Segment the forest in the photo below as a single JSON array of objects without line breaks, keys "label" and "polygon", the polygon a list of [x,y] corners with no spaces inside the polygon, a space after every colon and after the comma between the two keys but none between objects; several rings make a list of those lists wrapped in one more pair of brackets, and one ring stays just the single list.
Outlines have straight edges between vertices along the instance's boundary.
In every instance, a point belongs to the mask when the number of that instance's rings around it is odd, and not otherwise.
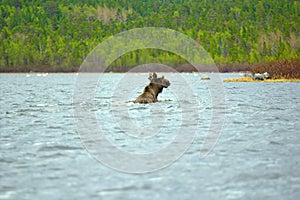
[{"label": "forest", "polygon": [[[67,72],[77,71],[86,56],[99,44],[111,36],[121,32],[135,28],[150,27],[163,27],[175,30],[185,34],[195,40],[204,47],[222,71],[233,71],[241,66],[279,62],[300,61],[300,39],[299,35],[300,19],[300,1],[294,0],[269,0],[265,1],[253,0],[158,0],[152,1],[146,0],[16,0],[0,0],[0,72],[25,72],[34,71]],[[170,52],[154,49],[142,49],[125,54],[109,66],[116,71],[125,71],[129,68],[140,64],[157,62],[174,66],[186,63],[184,59]]]}]

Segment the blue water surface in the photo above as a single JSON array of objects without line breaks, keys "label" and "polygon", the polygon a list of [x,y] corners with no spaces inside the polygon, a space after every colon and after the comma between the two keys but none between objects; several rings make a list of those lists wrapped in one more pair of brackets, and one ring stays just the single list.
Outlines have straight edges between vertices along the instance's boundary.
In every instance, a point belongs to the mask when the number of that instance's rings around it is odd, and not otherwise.
[{"label": "blue water surface", "polygon": [[[213,111],[219,107],[212,102],[212,91],[207,88],[207,81],[201,81],[202,74],[163,74],[171,81],[171,86],[159,96],[159,102],[151,105],[139,105],[132,102],[141,92],[147,83],[147,74],[96,74],[100,78],[95,90],[92,100],[93,105],[77,105],[73,102],[78,74],[0,74],[0,199],[297,199],[300,195],[300,83],[222,83],[225,93],[224,124],[220,124],[221,130],[215,146],[203,157],[199,157],[214,116]],[[154,153],[169,146],[183,129],[185,134],[195,134],[192,130],[196,127],[195,138],[181,157],[166,167],[152,172],[137,174],[122,172],[113,169],[97,160],[87,149],[76,126],[78,122],[86,122],[90,117],[79,117],[74,111],[75,106],[86,106],[86,109],[91,109],[100,129],[112,146],[130,153]],[[115,159],[123,159],[114,154],[113,148],[103,147],[103,154],[108,155]],[[208,76],[224,78],[241,76],[239,74],[208,74]],[[177,82],[179,76],[184,79],[184,84]],[[164,156],[154,161],[163,162]],[[126,158],[121,167],[128,165]],[[89,86],[88,82],[81,87]],[[188,98],[183,99],[180,94]],[[141,166],[137,162],[135,167]],[[178,147],[182,144],[178,141]]]}]

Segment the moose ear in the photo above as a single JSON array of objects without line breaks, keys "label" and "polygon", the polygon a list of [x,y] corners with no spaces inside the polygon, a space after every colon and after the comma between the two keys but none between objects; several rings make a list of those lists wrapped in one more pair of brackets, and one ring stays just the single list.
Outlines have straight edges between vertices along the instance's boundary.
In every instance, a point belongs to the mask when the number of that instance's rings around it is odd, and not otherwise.
[{"label": "moose ear", "polygon": [[157,79],[157,74],[155,72],[151,73],[150,71],[148,79],[151,81],[153,81]]},{"label": "moose ear", "polygon": [[153,79],[153,73],[150,72],[149,75],[148,79],[151,80]]},{"label": "moose ear", "polygon": [[153,78],[156,79],[157,79],[157,75],[154,71],[153,73]]}]

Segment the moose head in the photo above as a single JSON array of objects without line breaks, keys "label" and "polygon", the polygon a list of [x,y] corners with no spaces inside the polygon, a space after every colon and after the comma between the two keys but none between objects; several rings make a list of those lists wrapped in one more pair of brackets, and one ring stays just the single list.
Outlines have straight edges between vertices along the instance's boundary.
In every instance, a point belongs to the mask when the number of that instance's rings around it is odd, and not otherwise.
[{"label": "moose head", "polygon": [[166,88],[169,86],[170,86],[170,84],[169,80],[165,79],[164,76],[163,76],[159,78],[157,78],[157,75],[154,71],[153,73],[149,73],[149,77],[148,78],[150,81],[150,83],[162,85],[165,89]]},{"label": "moose head", "polygon": [[150,103],[157,102],[157,98],[158,94],[162,92],[163,88],[166,88],[170,86],[170,84],[169,80],[165,79],[164,76],[157,78],[157,74],[155,73],[149,73],[149,77],[148,78],[150,81],[150,83],[145,87],[143,93],[133,102],[138,103]]}]

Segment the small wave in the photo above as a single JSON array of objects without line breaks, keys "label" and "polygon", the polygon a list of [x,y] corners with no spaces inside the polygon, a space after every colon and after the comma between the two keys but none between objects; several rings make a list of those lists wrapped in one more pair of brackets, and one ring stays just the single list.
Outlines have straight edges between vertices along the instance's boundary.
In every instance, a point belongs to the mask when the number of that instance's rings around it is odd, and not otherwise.
[{"label": "small wave", "polygon": [[253,149],[247,148],[246,151],[251,152],[259,152],[261,151],[257,149]]},{"label": "small wave", "polygon": [[[146,110],[150,109],[145,106],[140,106],[138,107],[132,107],[129,109],[130,111],[139,110]],[[148,105],[146,104],[138,104],[141,105]]]},{"label": "small wave", "polygon": [[237,106],[240,107],[246,107],[250,109],[251,108],[256,108],[261,109],[265,107],[261,105],[262,106],[258,105],[245,103],[238,103]]},{"label": "small wave", "polygon": [[162,100],[158,100],[158,102],[169,102],[174,100],[171,99],[160,99]]},{"label": "small wave", "polygon": [[49,129],[62,129],[62,127],[60,126],[48,126]]},{"label": "small wave", "polygon": [[117,101],[115,102],[114,102],[110,105],[115,106],[131,106],[135,104],[134,101]]},{"label": "small wave", "polygon": [[59,145],[56,145],[52,146],[44,146],[38,149],[40,150],[37,151],[50,151],[65,150],[74,150],[83,149],[80,147],[69,146]]},{"label": "small wave", "polygon": [[[120,101],[114,102],[113,101],[112,106],[131,106],[138,105],[142,107],[146,107],[145,106],[154,104],[155,103],[144,104],[134,103],[134,101],[132,100],[128,101]],[[161,103],[173,101],[174,100],[168,99],[161,99],[156,102],[157,103]]]},{"label": "small wave", "polygon": [[285,108],[279,107],[273,107],[269,108],[266,108],[265,111],[274,111],[283,110],[287,110]]},{"label": "small wave", "polygon": [[1,191],[0,195],[0,199],[13,199],[12,197],[14,196],[16,192],[12,190],[15,190],[15,188],[11,187],[3,187],[5,188]]},{"label": "small wave", "polygon": [[95,97],[96,100],[107,100],[108,99],[109,100],[113,97],[109,96],[103,96],[99,97]]},{"label": "small wave", "polygon": [[43,155],[39,157],[41,158],[56,158],[64,156],[64,154],[60,153],[55,153],[48,155]]},{"label": "small wave", "polygon": [[59,106],[59,104],[50,104],[44,103],[46,104],[40,103],[39,104],[35,104],[31,105],[33,104],[29,105],[29,107],[36,108],[41,108],[52,107]]},{"label": "small wave", "polygon": [[1,158],[0,161],[0,163],[4,163],[9,164],[9,163],[13,163],[16,161],[13,159],[5,158]]},{"label": "small wave", "polygon": [[270,141],[269,144],[274,145],[283,145],[283,143],[278,142],[274,141]]},{"label": "small wave", "polygon": [[120,192],[128,191],[132,190],[130,191],[135,191],[140,188],[136,187],[137,186],[123,186],[125,187],[117,188],[111,188],[103,189],[99,192],[101,193],[112,192]]},{"label": "small wave", "polygon": [[39,111],[39,110],[31,108],[24,108],[16,110],[17,113],[23,113],[32,112]]}]

